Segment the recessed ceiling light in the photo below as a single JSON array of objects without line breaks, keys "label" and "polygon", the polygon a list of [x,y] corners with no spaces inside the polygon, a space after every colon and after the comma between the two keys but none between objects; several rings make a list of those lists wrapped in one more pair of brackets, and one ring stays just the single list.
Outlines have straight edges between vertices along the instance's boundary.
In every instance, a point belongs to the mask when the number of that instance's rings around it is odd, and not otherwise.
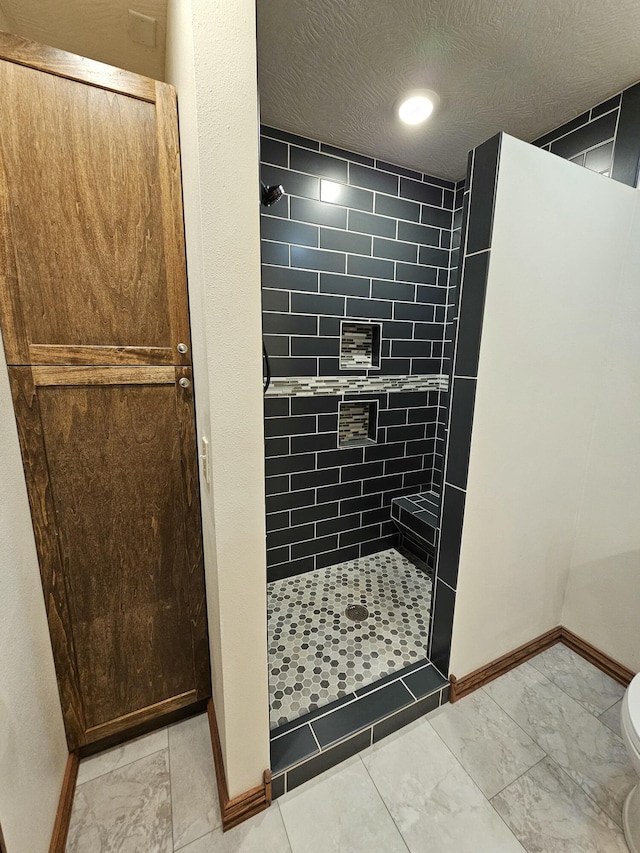
[{"label": "recessed ceiling light", "polygon": [[416,125],[425,121],[433,112],[439,104],[439,96],[434,92],[430,90],[415,90],[405,95],[398,101],[397,108],[398,117],[405,123],[411,125]]}]

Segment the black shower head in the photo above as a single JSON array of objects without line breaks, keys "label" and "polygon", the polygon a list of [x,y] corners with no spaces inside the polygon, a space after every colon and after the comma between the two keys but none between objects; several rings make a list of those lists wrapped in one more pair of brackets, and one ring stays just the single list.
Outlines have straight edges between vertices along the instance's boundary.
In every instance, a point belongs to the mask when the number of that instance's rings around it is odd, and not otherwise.
[{"label": "black shower head", "polygon": [[261,200],[262,206],[269,207],[275,204],[284,196],[285,192],[283,185],[277,185],[267,186],[262,183]]}]

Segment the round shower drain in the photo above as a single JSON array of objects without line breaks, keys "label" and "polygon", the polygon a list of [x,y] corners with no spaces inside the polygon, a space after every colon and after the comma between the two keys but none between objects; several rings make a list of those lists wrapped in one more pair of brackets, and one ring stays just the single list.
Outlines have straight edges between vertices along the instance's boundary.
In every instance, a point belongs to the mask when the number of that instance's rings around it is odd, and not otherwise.
[{"label": "round shower drain", "polygon": [[351,604],[346,607],[345,614],[351,621],[360,622],[369,617],[369,611],[365,606],[360,604]]}]

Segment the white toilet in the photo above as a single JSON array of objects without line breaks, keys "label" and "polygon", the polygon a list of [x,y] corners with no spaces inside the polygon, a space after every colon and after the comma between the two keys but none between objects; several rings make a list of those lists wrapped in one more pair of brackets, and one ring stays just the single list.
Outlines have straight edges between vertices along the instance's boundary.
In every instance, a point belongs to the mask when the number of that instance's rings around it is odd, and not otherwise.
[{"label": "white toilet", "polygon": [[[640,673],[633,678],[624,696],[621,714],[622,735],[636,773],[640,778]],[[623,825],[626,842],[631,853],[640,853],[640,782],[632,790],[626,800],[623,810]]]}]

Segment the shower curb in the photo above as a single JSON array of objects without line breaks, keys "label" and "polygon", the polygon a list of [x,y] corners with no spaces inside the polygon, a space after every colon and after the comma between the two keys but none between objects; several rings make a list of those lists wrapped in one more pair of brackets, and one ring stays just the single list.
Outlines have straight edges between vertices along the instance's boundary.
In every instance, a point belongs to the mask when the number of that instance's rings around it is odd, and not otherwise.
[{"label": "shower curb", "polygon": [[[329,706],[326,714],[321,709],[274,730],[271,741],[272,763],[272,797],[275,799],[384,738],[401,728],[437,709],[449,701],[449,681],[426,659],[421,666],[415,664],[390,676],[366,688],[352,699],[344,697]],[[347,732],[345,724],[344,712],[360,719]]]}]

